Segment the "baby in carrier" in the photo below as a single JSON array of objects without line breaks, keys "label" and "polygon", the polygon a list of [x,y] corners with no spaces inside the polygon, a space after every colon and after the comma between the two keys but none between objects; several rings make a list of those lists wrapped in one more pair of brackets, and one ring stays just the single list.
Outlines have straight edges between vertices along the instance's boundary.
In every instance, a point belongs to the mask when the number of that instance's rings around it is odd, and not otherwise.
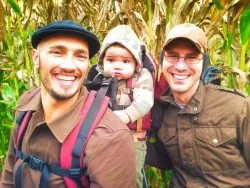
[{"label": "baby in carrier", "polygon": [[115,105],[111,103],[111,107],[114,112],[130,129],[134,138],[136,155],[137,165],[136,169],[137,171],[137,187],[143,187],[143,177],[142,170],[144,166],[146,151],[145,137],[147,129],[150,128],[151,118],[149,113],[154,101],[154,87],[152,74],[149,70],[143,67],[143,57],[145,54],[145,49],[142,48],[142,44],[131,27],[124,25],[119,25],[111,30],[104,39],[101,48],[98,65],[96,66],[94,71],[98,72],[98,76],[102,75],[105,78],[113,77],[117,79],[117,85],[116,94],[114,97]]}]

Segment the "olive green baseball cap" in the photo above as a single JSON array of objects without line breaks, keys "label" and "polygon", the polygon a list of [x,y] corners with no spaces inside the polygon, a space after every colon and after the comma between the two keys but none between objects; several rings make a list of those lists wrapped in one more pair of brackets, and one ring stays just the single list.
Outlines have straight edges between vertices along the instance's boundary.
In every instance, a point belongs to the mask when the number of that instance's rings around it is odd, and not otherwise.
[{"label": "olive green baseball cap", "polygon": [[167,36],[166,41],[164,45],[164,49],[174,40],[176,39],[183,38],[187,39],[194,43],[198,50],[202,53],[206,52],[207,50],[207,39],[204,31],[200,28],[193,24],[189,23],[182,23],[184,24],[179,24],[173,27],[170,31]]}]

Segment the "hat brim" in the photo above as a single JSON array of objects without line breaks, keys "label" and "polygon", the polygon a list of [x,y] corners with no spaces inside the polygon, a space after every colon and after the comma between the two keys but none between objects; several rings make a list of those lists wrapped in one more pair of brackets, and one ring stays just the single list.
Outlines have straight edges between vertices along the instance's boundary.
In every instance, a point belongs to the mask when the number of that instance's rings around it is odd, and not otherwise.
[{"label": "hat brim", "polygon": [[37,48],[37,47],[40,42],[48,37],[50,37],[57,34],[61,34],[65,35],[65,34],[79,37],[80,38],[87,41],[89,48],[89,58],[91,58],[98,52],[100,48],[100,44],[98,39],[94,36],[87,33],[84,33],[80,31],[74,30],[76,29],[72,30],[68,28],[66,29],[61,28],[59,29],[54,29],[44,30],[38,31],[32,35],[32,44],[33,48]]},{"label": "hat brim", "polygon": [[167,46],[173,41],[177,39],[187,39],[193,43],[196,47],[199,52],[204,53],[205,50],[203,48],[198,42],[193,39],[192,39],[188,37],[182,37],[184,36],[181,37],[169,38],[164,45],[164,48],[162,49],[166,49]]}]

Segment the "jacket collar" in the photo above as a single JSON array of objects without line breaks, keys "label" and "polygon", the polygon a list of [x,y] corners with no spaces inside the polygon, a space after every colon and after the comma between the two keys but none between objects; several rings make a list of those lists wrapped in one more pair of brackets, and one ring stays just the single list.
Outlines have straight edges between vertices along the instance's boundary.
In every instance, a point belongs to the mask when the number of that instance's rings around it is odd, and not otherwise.
[{"label": "jacket collar", "polygon": [[[76,103],[68,109],[67,109],[55,119],[53,121],[49,122],[45,122],[50,129],[53,134],[57,139],[58,141],[62,143],[76,125],[79,120],[80,115],[82,108],[82,106],[84,102],[87,97],[88,92],[86,88],[84,87],[80,90],[80,94],[77,100],[78,102]],[[44,124],[44,114],[41,99],[41,94],[40,89],[36,89],[29,92],[30,93],[24,95],[24,96],[19,103],[17,107],[17,111],[33,111],[35,116],[37,117],[41,117],[41,121],[43,121],[43,123],[41,122],[36,122],[40,125]],[[35,95],[31,95],[33,94],[31,93],[35,91],[36,91]],[[33,125],[36,126],[38,125]]]},{"label": "jacket collar", "polygon": [[[189,102],[180,112],[180,113],[185,114],[183,113],[195,114],[199,113],[202,109],[204,101],[205,95],[205,87],[202,81],[200,81],[199,85],[196,92],[193,96]],[[176,103],[175,102],[174,98],[171,91],[169,87],[168,87],[164,92],[160,98],[163,101],[177,107]]]}]

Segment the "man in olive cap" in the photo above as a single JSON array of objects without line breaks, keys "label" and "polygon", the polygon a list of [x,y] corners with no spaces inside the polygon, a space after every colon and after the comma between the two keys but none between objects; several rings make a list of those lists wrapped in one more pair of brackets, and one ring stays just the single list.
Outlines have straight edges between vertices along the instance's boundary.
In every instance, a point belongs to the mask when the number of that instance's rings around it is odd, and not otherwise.
[{"label": "man in olive cap", "polygon": [[[102,115],[91,135],[86,138],[85,132],[78,137],[74,137],[78,132],[80,125],[92,115],[86,114],[87,107],[92,99],[87,96],[91,95],[83,85],[84,80],[88,70],[89,60],[98,52],[100,45],[98,38],[92,33],[81,26],[69,20],[65,20],[52,23],[37,30],[32,37],[33,52],[32,56],[35,64],[39,71],[41,83],[41,87],[25,93],[21,98],[17,106],[16,111],[17,122],[14,127],[12,134],[8,153],[6,157],[5,164],[0,184],[0,188],[11,187],[28,187],[26,188],[44,187],[135,187],[135,158],[132,135],[126,125],[109,109],[104,110]],[[88,140],[87,145],[82,145],[75,140],[81,137]],[[88,127],[88,124],[84,124],[83,128]],[[26,114],[21,119],[20,114]],[[80,146],[73,149],[74,145]],[[94,116],[94,120],[100,116]],[[80,152],[84,149],[84,153]]]},{"label": "man in olive cap", "polygon": [[[156,131],[156,140],[153,144],[149,142],[147,161],[148,164],[163,169],[173,169],[173,174],[171,180],[171,187],[193,187],[197,188],[214,187],[250,187],[250,104],[249,99],[236,90],[224,88],[224,87],[211,84],[204,84],[201,78],[203,67],[204,56],[207,51],[207,40],[205,34],[201,28],[189,23],[183,23],[175,26],[168,35],[163,50],[163,54],[162,71],[169,85],[161,96],[161,100],[159,104],[154,107],[153,116],[160,115],[159,127]],[[157,126],[155,121],[152,126]]]}]

